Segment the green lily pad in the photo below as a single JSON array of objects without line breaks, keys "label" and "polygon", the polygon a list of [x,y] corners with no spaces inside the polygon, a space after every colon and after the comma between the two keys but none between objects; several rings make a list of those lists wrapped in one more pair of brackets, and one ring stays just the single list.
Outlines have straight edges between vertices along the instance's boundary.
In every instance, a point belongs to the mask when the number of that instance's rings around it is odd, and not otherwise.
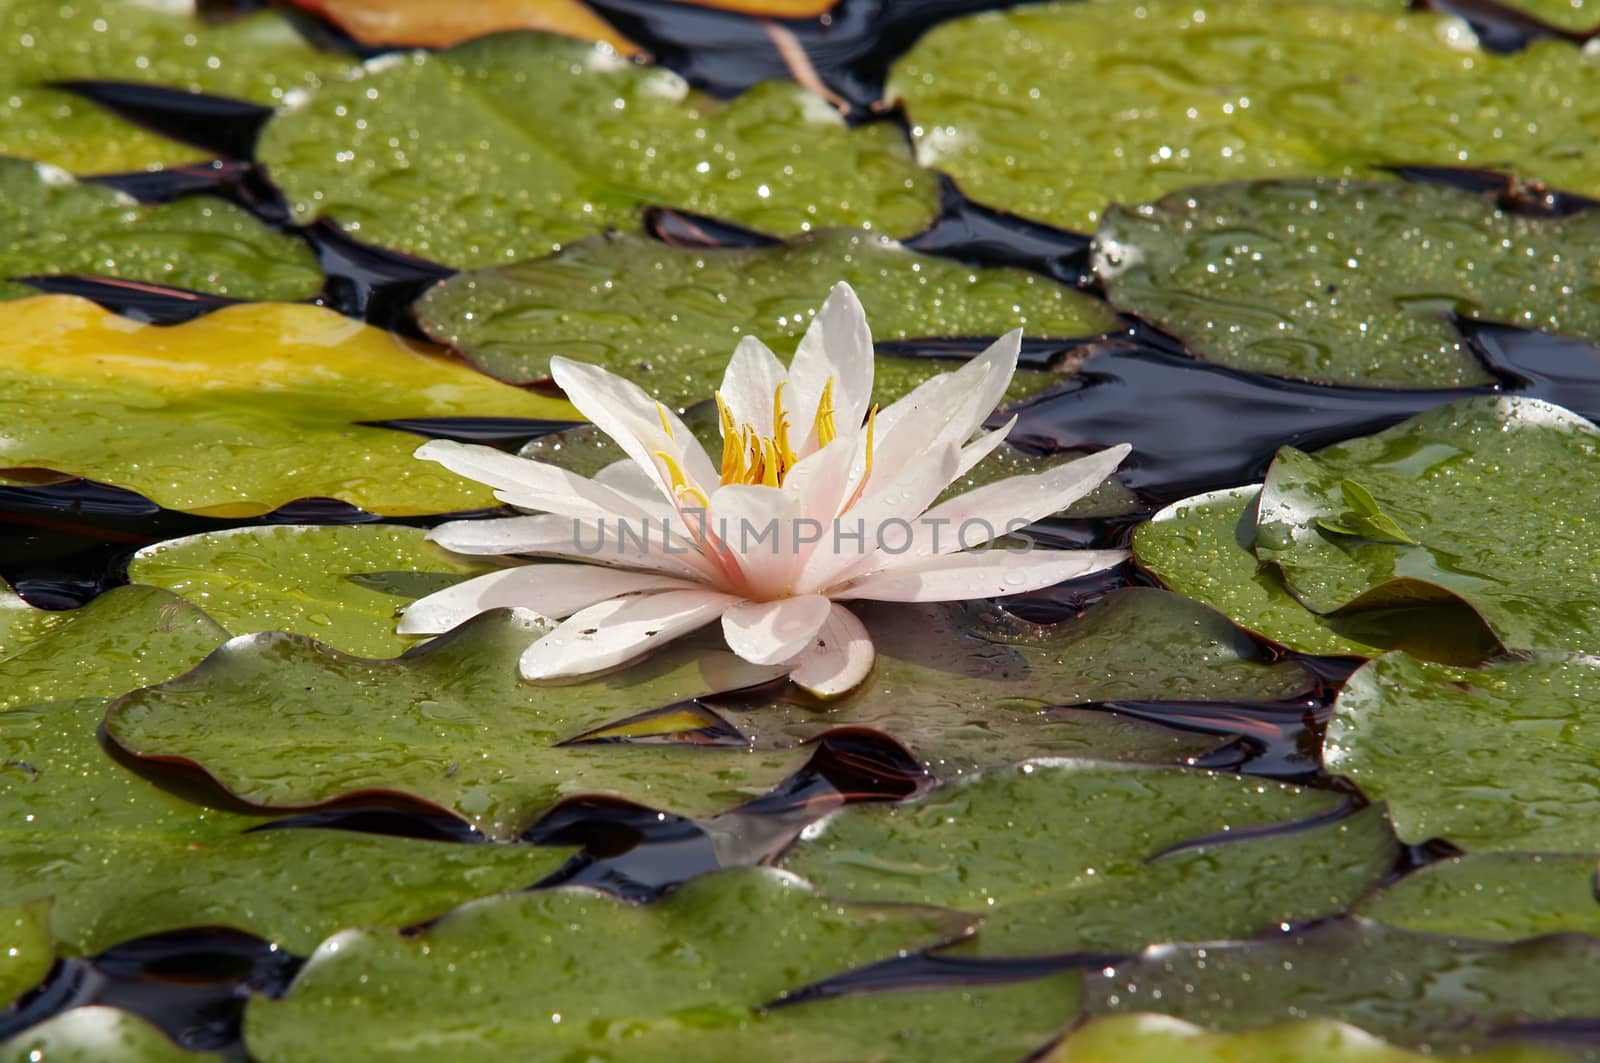
[{"label": "green lily pad", "polygon": [[[1483,397],[1440,406],[1380,433],[1328,447],[1312,456],[1284,447],[1273,460],[1260,499],[1254,551],[1259,559],[1277,564],[1292,594],[1320,614],[1406,592],[1407,585],[1440,589],[1474,608],[1506,648],[1590,649],[1600,628],[1600,570],[1592,563],[1600,548],[1600,533],[1591,517],[1600,498],[1600,430],[1577,415],[1539,400]],[[1341,483],[1356,479],[1420,546],[1336,534],[1319,522],[1344,512]]]},{"label": "green lily pad", "polygon": [[1600,940],[1580,935],[1558,935],[1505,945],[1410,932],[1359,919],[1332,921],[1264,941],[1159,948],[1085,979],[1083,999],[1087,1014],[1102,1015],[1156,1010],[1219,1031],[1233,1031],[1310,1017],[1349,1023],[1400,1046],[1443,1056],[1463,1055],[1504,1042],[1487,1040],[1499,1027],[1600,1014],[1600,984],[1573,975],[1600,962]]},{"label": "green lily pad", "polygon": [[136,687],[157,683],[190,669],[228,637],[228,633],[200,609],[163,589],[142,586],[116,587],[79,608],[60,612],[35,609],[0,583],[0,710],[40,701],[78,697],[110,697]]},{"label": "green lily pad", "polygon": [[1544,42],[1512,55],[1493,55],[1480,48],[1463,22],[1434,15],[1269,0],[1150,0],[1139,3],[1034,4],[952,21],[929,32],[893,66],[885,97],[906,102],[921,164],[946,171],[974,199],[1065,228],[1090,229],[1110,202],[1141,203],[1191,185],[1277,176],[1360,176],[1386,164],[1427,164],[1505,169],[1575,192],[1600,193],[1600,169],[1592,130],[1600,115],[1600,66],[1559,41]]},{"label": "green lily pad", "polygon": [[1400,653],[1380,657],[1359,669],[1341,690],[1327,732],[1323,759],[1329,772],[1347,775],[1371,797],[1387,801],[1399,836],[1408,843],[1443,837],[1468,850],[1600,852],[1600,734],[1586,724],[1600,695],[1600,661],[1588,656],[1544,653],[1469,670],[1422,663]]},{"label": "green lily pad", "polygon": [[[107,733],[134,755],[196,762],[230,792],[261,807],[305,808],[363,790],[402,791],[450,810],[497,838],[512,838],[554,802],[576,794],[612,793],[642,804],[695,816],[724,810],[769,789],[805,762],[805,750],[752,752],[744,742],[718,748],[649,744],[558,745],[595,728],[696,697],[768,680],[775,672],[688,645],[659,654],[628,670],[565,686],[533,685],[520,679],[516,659],[544,629],[526,615],[497,609],[392,661],[350,657],[301,636],[269,633],[234,638],[184,678],[119,698],[107,715]],[[691,713],[656,740],[688,737],[719,722],[713,714]]]},{"label": "green lily pad", "polygon": [[379,60],[282,111],[265,129],[257,153],[286,194],[296,221],[331,216],[358,238],[460,268],[488,267],[546,254],[566,242],[611,228],[636,229],[640,207],[657,203],[727,219],[779,236],[830,226],[867,226],[897,237],[919,232],[937,213],[934,176],[917,169],[900,131],[890,122],[849,129],[825,101],[791,83],[765,82],[726,105],[689,88],[677,74],[620,60],[609,48],[533,33],[509,33],[481,39],[442,53]]},{"label": "green lily pad", "polygon": [[165,5],[114,0],[6,0],[0,7],[0,154],[34,159],[80,173],[109,173],[207,159],[207,152],[141,129],[78,97],[47,86],[49,82],[89,79],[123,81],[240,98],[266,105],[281,104],[292,90],[312,88],[351,65],[348,57],[318,51],[306,43],[287,21],[268,13],[213,24]]},{"label": "green lily pad", "polygon": [[397,608],[471,576],[488,572],[491,567],[428,543],[424,529],[382,524],[342,526],[277,525],[245,527],[164,541],[138,551],[127,566],[132,582],[164,587],[200,604],[210,616],[237,634],[273,630],[309,635],[343,652],[370,657],[394,657],[420,640],[395,634]]},{"label": "green lily pad", "polygon": [[1509,6],[1536,16],[1556,26],[1582,31],[1600,29],[1600,5],[1591,0],[1512,0]]},{"label": "green lily pad", "polygon": [[[1057,1048],[1043,1058],[1042,1063],[1168,1063],[1179,1059],[1190,1063],[1424,1063],[1437,1057],[1397,1048],[1352,1025],[1326,1019],[1305,1019],[1237,1032],[1217,1032],[1157,1013],[1108,1016],[1090,1021],[1072,1032]],[[1473,1053],[1475,1063],[1561,1063],[1572,1058],[1562,1053],[1517,1045]]]},{"label": "green lily pad", "polygon": [[1562,932],[1586,933],[1600,938],[1600,890],[1596,883],[1598,860],[1596,854],[1536,853],[1482,853],[1456,857],[1429,864],[1369,897],[1357,909],[1357,913],[1388,924],[1415,930],[1493,940],[1510,941]]},{"label": "green lily pad", "polygon": [[50,971],[55,961],[54,950],[48,927],[49,909],[48,900],[24,905],[0,905],[0,1010],[11,1004],[18,996],[39,984]]},{"label": "green lily pad", "polygon": [[570,849],[450,843],[319,829],[285,829],[248,832],[268,819],[193,803],[123,767],[103,749],[96,734],[105,710],[101,699],[83,699],[14,708],[0,713],[0,901],[8,906],[53,897],[49,926],[64,954],[91,954],[131,938],[193,926],[234,926],[303,953],[338,928],[351,925],[405,926],[422,921],[468,899],[535,884],[562,863]]},{"label": "green lily pad", "polygon": [[[754,335],[786,354],[804,332],[824,292],[841,278],[856,287],[878,341],[933,336],[997,336],[1020,326],[1030,338],[1091,336],[1117,327],[1117,318],[1102,304],[1075,290],[1018,269],[980,269],[907,251],[885,237],[833,229],[778,246],[738,250],[681,249],[629,233],[585,239],[548,258],[459,274],[430,291],[417,306],[418,319],[429,335],[460,350],[479,367],[504,380],[521,383],[548,377],[550,356],[559,354],[598,364],[638,381],[669,406],[683,406],[710,398],[741,335]],[[950,365],[918,358],[879,356],[873,398],[886,404]],[[1012,382],[1012,399],[1041,389],[1054,379],[1051,373],[1023,372]]]},{"label": "green lily pad", "polygon": [[72,1007],[0,1044],[0,1060],[4,1063],[203,1063],[207,1061],[219,1061],[224,1057],[211,1053],[188,1052],[172,1042],[154,1025],[130,1013],[108,1006]]},{"label": "green lily pad", "polygon": [[762,748],[787,746],[839,725],[873,727],[894,735],[936,775],[946,778],[1035,756],[1072,756],[1172,762],[1216,748],[1220,739],[1182,733],[1097,711],[1046,709],[1102,701],[1151,699],[1277,701],[1306,693],[1311,681],[1299,664],[1266,662],[1264,654],[1221,615],[1175,595],[1146,587],[1117,590],[1079,619],[1045,626],[1024,623],[985,605],[892,605],[859,602],[855,609],[872,634],[878,657],[872,676],[853,693],[825,703],[743,701],[718,709]]},{"label": "green lily pad", "polygon": [[[16,237],[0,253],[0,277],[72,274],[107,276],[248,299],[299,300],[317,295],[323,277],[309,248],[297,239],[271,231],[240,208],[218,199],[196,196],[157,206],[143,206],[113,189],[75,182],[66,172],[0,156],[0,226]],[[0,300],[36,294],[29,287],[0,280]]]},{"label": "green lily pad", "polygon": [[694,879],[660,903],[640,908],[588,890],[557,890],[497,898],[461,908],[415,936],[351,930],[319,947],[283,1000],[253,999],[246,1012],[245,1037],[251,1056],[266,1063],[322,1057],[356,1060],[435,1059],[439,1056],[603,1060],[738,1059],[954,1059],[1011,1063],[1042,1047],[1072,1016],[1075,972],[1013,984],[934,992],[908,991],[762,1009],[785,993],[850,969],[945,941],[971,928],[972,918],[916,907],[842,906],[820,897],[803,882],[769,869],[742,869]]},{"label": "green lily pad", "polygon": [[855,806],[835,814],[783,858],[783,864],[838,899],[929,903],[983,914],[976,946],[987,954],[1010,955],[1136,950],[1155,942],[1241,937],[1284,923],[1340,912],[1391,869],[1397,851],[1393,837],[1376,807],[1334,822],[1316,823],[1343,803],[1340,795],[1246,777],[1188,770],[1060,760],[1031,762],[946,786],[916,802],[889,806]]},{"label": "green lily pad", "polygon": [[1592,267],[1600,252],[1600,214],[1589,210],[1560,219],[1507,214],[1486,197],[1435,185],[1364,181],[1303,180],[1250,182],[1187,190],[1146,206],[1109,208],[1096,237],[1096,269],[1115,304],[1177,337],[1202,358],[1253,371],[1345,384],[1448,387],[1492,382],[1449,318],[1451,314],[1591,339],[1600,336],[1600,286]]},{"label": "green lily pad", "polygon": [[171,328],[135,324],[84,300],[61,295],[0,302],[0,458],[0,469],[33,468],[81,476],[133,490],[168,508],[231,517],[259,515],[301,497],[334,497],[381,515],[439,513],[497,505],[492,490],[411,456],[419,442],[415,435],[359,422],[460,415],[576,419],[572,406],[498,383],[428,349],[322,308],[292,304],[249,304],[229,307]]}]

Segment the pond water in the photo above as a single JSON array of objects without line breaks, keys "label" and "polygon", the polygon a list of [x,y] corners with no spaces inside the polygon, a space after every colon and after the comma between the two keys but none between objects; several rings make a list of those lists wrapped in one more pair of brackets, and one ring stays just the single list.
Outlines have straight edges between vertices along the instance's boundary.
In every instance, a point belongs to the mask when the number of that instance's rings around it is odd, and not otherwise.
[{"label": "pond water", "polygon": [[[1537,1060],[1600,1057],[1600,564],[1600,7],[1587,0],[1170,0],[1007,3],[994,0],[558,0],[442,6],[406,0],[161,4],[121,0],[0,0],[0,854],[0,1059],[502,1059],[1406,1060],[1431,1055]],[[795,661],[741,661],[713,625],[608,672],[550,684],[520,677],[548,621],[487,606],[431,641],[396,629],[402,609],[515,560],[449,551],[525,502],[411,455],[426,438],[485,445],[603,480],[625,454],[556,387],[560,356],[632,379],[714,454],[723,453],[713,392],[742,337],[789,358],[838,281],[852,285],[874,331],[874,416],[1023,329],[1016,374],[970,422],[1011,432],[941,498],[1024,475],[1036,497],[1071,459],[1131,444],[1115,475],[1025,527],[1033,558],[1121,550],[1079,578],[964,602],[849,601],[877,656],[866,679],[824,699]],[[878,440],[908,470],[936,460]]]}]

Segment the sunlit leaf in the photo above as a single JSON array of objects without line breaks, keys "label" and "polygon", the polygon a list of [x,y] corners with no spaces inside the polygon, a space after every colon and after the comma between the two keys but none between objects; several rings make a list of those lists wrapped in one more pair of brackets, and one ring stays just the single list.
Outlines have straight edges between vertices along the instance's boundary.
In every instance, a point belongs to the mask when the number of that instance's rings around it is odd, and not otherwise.
[{"label": "sunlit leaf", "polygon": [[1388,924],[1415,930],[1493,940],[1513,941],[1552,933],[1573,932],[1600,936],[1600,886],[1596,886],[1600,854],[1542,853],[1480,853],[1446,859],[1424,866],[1366,899],[1357,907],[1358,913]]},{"label": "sunlit leaf", "polygon": [[428,0],[292,0],[296,5],[329,19],[359,42],[369,45],[444,48],[494,33],[522,29],[555,33],[589,41],[603,41],[625,56],[638,52],[635,46],[579,0],[474,0],[470,3],[444,5]]},{"label": "sunlit leaf", "polygon": [[395,634],[396,612],[402,605],[490,568],[427,543],[423,529],[391,525],[319,526],[276,525],[239,528],[164,541],[138,551],[128,565],[129,580],[167,588],[202,606],[209,615],[236,634],[273,630],[308,635],[344,652],[371,657],[396,656],[418,640]]},{"label": "sunlit leaf", "polygon": [[673,205],[783,236],[832,225],[867,225],[893,236],[914,234],[933,218],[937,198],[933,176],[915,168],[901,133],[891,122],[847,128],[828,103],[790,83],[766,82],[727,104],[690,90],[675,73],[624,62],[608,50],[540,34],[504,34],[444,52],[369,64],[359,75],[329,84],[269,122],[257,152],[287,195],[296,220],[332,217],[361,239],[462,268],[499,265],[548,253],[562,243],[609,228],[636,229],[641,206]]},{"label": "sunlit leaf", "polygon": [[[711,398],[740,335],[755,335],[787,360],[827,291],[841,279],[854,285],[878,342],[916,337],[998,336],[1020,326],[1029,339],[1091,336],[1117,327],[1117,319],[1104,305],[1074,290],[1020,270],[980,269],[909,252],[883,237],[831,230],[784,245],[744,250],[676,248],[635,235],[617,234],[582,241],[549,258],[458,274],[430,292],[417,306],[418,317],[430,336],[459,349],[483,369],[507,381],[524,382],[547,377],[550,356],[561,355],[599,364],[636,380],[669,405],[679,406]],[[880,355],[874,382],[874,400],[889,403],[929,376],[954,368],[949,362]],[[1049,374],[1024,371],[1013,384],[1012,398],[1040,389],[1054,378]]]},{"label": "sunlit leaf", "polygon": [[918,990],[760,1009],[788,992],[863,965],[949,940],[971,926],[971,917],[911,906],[842,906],[821,897],[803,882],[770,870],[748,868],[694,880],[655,905],[637,907],[591,891],[559,890],[498,898],[463,907],[414,937],[362,930],[338,935],[319,948],[283,1000],[255,999],[246,1012],[245,1035],[252,1057],[270,1063],[324,1055],[346,1060],[437,1059],[443,1030],[455,1056],[640,1060],[739,1059],[920,1060],[942,1058],[1010,1063],[1043,1046],[1073,1015],[1074,972],[1018,983],[936,991]]},{"label": "sunlit leaf", "polygon": [[0,467],[49,469],[132,489],[169,508],[229,516],[261,514],[297,498],[335,497],[376,513],[395,515],[452,511],[496,505],[492,491],[411,456],[420,441],[406,432],[359,426],[359,421],[464,415],[575,419],[571,406],[505,386],[408,341],[317,307],[283,303],[233,306],[171,328],[136,324],[74,297],[46,296],[0,303]]},{"label": "sunlit leaf", "polygon": [[1600,853],[1600,793],[1594,784],[1600,768],[1600,729],[1586,726],[1600,692],[1600,661],[1588,656],[1545,653],[1470,670],[1421,663],[1401,653],[1380,657],[1356,672],[1341,691],[1328,729],[1323,758],[1329,772],[1350,776],[1369,796],[1387,801],[1398,835],[1408,843],[1443,837],[1468,850],[1581,851]]},{"label": "sunlit leaf", "polygon": [[0,1043],[0,1059],[7,1063],[182,1063],[203,1063],[222,1060],[220,1055],[185,1051],[170,1040],[155,1026],[131,1013],[107,1006],[93,1005],[69,1009]]},{"label": "sunlit leaf", "polygon": [[45,900],[23,905],[7,904],[0,907],[0,1009],[4,1009],[20,995],[38,984],[50,970],[55,960],[53,946],[48,928],[49,902]]}]

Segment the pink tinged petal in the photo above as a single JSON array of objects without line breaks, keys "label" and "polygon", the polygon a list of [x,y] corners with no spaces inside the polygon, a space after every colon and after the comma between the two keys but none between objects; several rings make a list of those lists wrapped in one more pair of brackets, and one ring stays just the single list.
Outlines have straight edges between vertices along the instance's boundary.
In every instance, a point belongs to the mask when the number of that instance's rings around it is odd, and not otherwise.
[{"label": "pink tinged petal", "polygon": [[767,346],[754,336],[744,336],[738,343],[726,369],[720,391],[735,419],[740,425],[752,425],[765,434],[770,432],[773,419],[773,401],[779,384],[786,379],[787,373],[779,359]]},{"label": "pink tinged petal", "polygon": [[666,575],[591,565],[561,564],[524,565],[469,579],[416,601],[404,610],[397,630],[401,634],[436,634],[448,630],[483,611],[504,607],[526,609],[553,620],[619,595],[649,591],[695,589],[694,583]]},{"label": "pink tinged petal", "polygon": [[[1013,477],[963,493],[929,510],[919,523],[919,544],[914,553],[947,553],[979,546],[1011,528],[1017,529],[1060,511],[1086,496],[1113,473],[1132,448],[1129,444],[1121,444],[1034,474]],[[940,528],[937,552],[927,534],[936,527]],[[963,527],[969,528],[966,534],[958,534]],[[982,528],[971,527],[982,522]]]},{"label": "pink tinged petal", "polygon": [[833,598],[909,602],[955,601],[1017,594],[1039,589],[1115,566],[1129,557],[1126,550],[1008,551],[996,549],[981,553],[959,553],[909,559],[857,578],[827,592]]},{"label": "pink tinged petal", "polygon": [[644,516],[644,511],[618,492],[564,469],[508,454],[487,446],[433,439],[416,450],[415,457],[437,462],[453,472],[493,487],[498,499],[521,508],[582,518],[608,518],[615,515],[634,517]]},{"label": "pink tinged petal", "polygon": [[832,698],[847,692],[865,680],[872,668],[875,658],[875,650],[868,631],[856,616],[844,606],[833,603],[828,616],[813,643],[792,662],[790,680],[817,697]]},{"label": "pink tinged petal", "polygon": [[817,594],[761,602],[745,600],[732,606],[721,616],[724,636],[730,648],[743,659],[755,664],[775,664],[789,660],[813,643],[831,610],[831,602]]},{"label": "pink tinged petal", "polygon": [[840,510],[851,484],[850,469],[861,445],[856,435],[838,437],[827,445],[803,458],[788,471],[781,489],[792,501],[794,509],[799,516],[816,520],[825,526]]},{"label": "pink tinged petal", "polygon": [[[589,564],[636,568],[703,581],[720,571],[705,560],[697,546],[675,534],[664,538],[660,518],[649,522],[608,520],[605,524],[552,515],[447,522],[430,531],[427,537],[449,551],[476,556],[514,554],[569,558]],[[667,526],[676,528],[676,517],[671,517]],[[622,527],[631,530],[627,536],[620,533]]]},{"label": "pink tinged petal", "polygon": [[527,649],[519,659],[522,677],[533,680],[579,676],[621,665],[655,647],[709,624],[739,598],[704,590],[683,590],[616,598],[580,610]]},{"label": "pink tinged petal", "polygon": [[864,311],[853,289],[842,280],[832,289],[803,336],[790,363],[786,405],[791,412],[793,438],[806,440],[807,449],[814,449],[817,441],[810,433],[820,399],[829,378],[834,380],[832,396],[837,427],[842,431],[852,431],[863,422],[870,402],[874,372],[874,355],[871,334]]},{"label": "pink tinged petal", "polygon": [[727,554],[726,563],[734,581],[729,585],[745,597],[764,599],[786,596],[790,593],[797,562],[794,540],[795,517],[792,498],[780,488],[762,485],[731,484],[719,488],[712,497],[708,520],[709,531],[721,543]]}]

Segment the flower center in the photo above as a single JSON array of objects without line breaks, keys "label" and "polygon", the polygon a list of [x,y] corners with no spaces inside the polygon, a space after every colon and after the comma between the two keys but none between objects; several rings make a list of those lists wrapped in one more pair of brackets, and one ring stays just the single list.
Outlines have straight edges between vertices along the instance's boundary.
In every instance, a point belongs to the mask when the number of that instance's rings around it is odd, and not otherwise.
[{"label": "flower center", "polygon": [[[722,485],[739,484],[781,486],[789,470],[800,460],[789,441],[789,416],[782,403],[786,381],[776,385],[773,401],[773,420],[770,433],[764,433],[752,424],[738,422],[720,392],[716,393],[723,447],[720,481]],[[833,441],[837,435],[833,397],[834,378],[830,377],[825,383],[812,424],[819,448]]]}]

